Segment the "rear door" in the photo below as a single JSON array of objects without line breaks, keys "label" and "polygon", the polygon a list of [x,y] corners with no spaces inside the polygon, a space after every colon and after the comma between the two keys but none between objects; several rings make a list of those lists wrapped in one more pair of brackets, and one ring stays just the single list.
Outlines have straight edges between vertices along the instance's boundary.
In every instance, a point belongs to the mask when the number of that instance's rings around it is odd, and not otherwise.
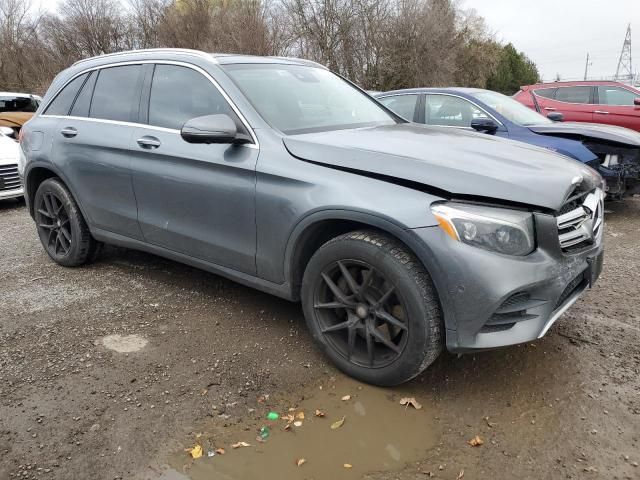
[{"label": "rear door", "polygon": [[553,99],[546,99],[541,102],[541,113],[546,116],[549,112],[556,111],[562,113],[565,121],[588,122],[593,122],[593,94],[593,87],[589,86],[580,85],[578,86],[562,86],[558,87],[554,95]]},{"label": "rear door", "polygon": [[634,92],[618,86],[602,86],[597,86],[597,104],[594,113],[594,122],[602,123],[620,126],[640,131],[640,106],[634,105],[634,99],[640,98],[640,94]]},{"label": "rear door", "polygon": [[53,101],[42,116],[57,115],[60,119],[53,134],[53,157],[56,164],[65,175],[71,187],[81,204],[90,224],[94,227],[110,232],[137,239],[142,238],[137,219],[137,210],[131,182],[130,161],[130,139],[133,134],[132,121],[137,116],[142,84],[143,65],[124,65],[107,67],[86,73],[76,78]]},{"label": "rear door", "polygon": [[256,232],[255,211],[256,164],[258,156],[257,145],[189,144],[181,138],[180,129],[187,120],[205,115],[226,114],[234,119],[239,129],[249,133],[217,86],[205,72],[189,65],[157,63],[145,83],[144,109],[141,121],[148,125],[136,128],[130,144],[133,154],[133,181],[138,207],[138,218],[146,242],[229,268],[251,274],[255,273]]},{"label": "rear door", "polygon": [[418,108],[420,96],[419,94],[397,94],[377,99],[381,102],[381,103],[398,115],[407,120],[414,122],[420,122],[419,113],[419,108]]}]

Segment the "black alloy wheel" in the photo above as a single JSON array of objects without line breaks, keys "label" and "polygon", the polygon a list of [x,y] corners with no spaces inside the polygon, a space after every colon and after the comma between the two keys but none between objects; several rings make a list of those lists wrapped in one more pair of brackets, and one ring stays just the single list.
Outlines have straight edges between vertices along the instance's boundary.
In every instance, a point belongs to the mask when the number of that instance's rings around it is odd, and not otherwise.
[{"label": "black alloy wheel", "polygon": [[307,326],[317,344],[339,369],[362,381],[383,386],[397,385],[415,377],[436,359],[443,347],[443,321],[438,297],[430,277],[424,266],[407,247],[393,237],[378,231],[361,230],[347,233],[332,239],[320,247],[309,260],[302,279],[301,300]]},{"label": "black alloy wheel", "polygon": [[47,254],[58,264],[69,267],[76,267],[93,261],[96,257],[101,244],[92,237],[86,222],[76,202],[68,189],[60,179],[53,177],[45,180],[40,184],[33,198],[33,206],[38,235]]},{"label": "black alloy wheel", "polygon": [[43,244],[51,257],[63,257],[68,255],[72,247],[73,235],[70,222],[69,215],[62,200],[54,192],[46,192],[40,197],[40,201],[37,206],[37,212],[36,217],[38,231],[41,238],[47,238]]},{"label": "black alloy wheel", "polygon": [[350,362],[369,368],[377,368],[389,365],[400,355],[405,347],[409,328],[405,320],[405,310],[395,286],[380,272],[367,262],[356,260],[341,260],[333,263],[321,273],[323,282],[318,283],[314,298],[314,304],[320,324],[320,329],[326,340]]}]

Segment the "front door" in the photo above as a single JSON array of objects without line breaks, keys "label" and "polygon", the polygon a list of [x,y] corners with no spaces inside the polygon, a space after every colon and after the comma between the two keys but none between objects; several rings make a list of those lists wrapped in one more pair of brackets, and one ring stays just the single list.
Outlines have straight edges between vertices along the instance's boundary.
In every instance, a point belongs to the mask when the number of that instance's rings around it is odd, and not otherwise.
[{"label": "front door", "polygon": [[203,72],[185,65],[157,64],[150,76],[143,104],[148,104],[148,111],[143,113],[143,120],[149,125],[137,127],[131,140],[133,184],[138,206],[138,219],[146,242],[222,266],[251,274],[255,273],[256,232],[255,213],[256,162],[259,153],[256,145],[192,144],[185,142],[179,132],[185,121],[197,117],[214,114],[229,114],[241,128],[245,128],[218,89]]}]

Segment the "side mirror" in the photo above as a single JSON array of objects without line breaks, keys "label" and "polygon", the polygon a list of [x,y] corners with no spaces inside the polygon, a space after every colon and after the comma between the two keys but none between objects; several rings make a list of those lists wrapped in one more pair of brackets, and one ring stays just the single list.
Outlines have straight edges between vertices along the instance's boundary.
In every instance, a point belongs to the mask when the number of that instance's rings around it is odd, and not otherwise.
[{"label": "side mirror", "polygon": [[564,120],[564,115],[560,112],[549,112],[547,116],[548,119],[554,122],[563,122]]},{"label": "side mirror", "polygon": [[227,114],[217,114],[198,117],[188,120],[183,126],[181,130],[181,136],[187,143],[212,144],[239,144],[248,143],[252,140],[246,135],[238,133],[235,122]]},{"label": "side mirror", "polygon": [[639,106],[640,106],[640,97],[636,98],[634,98],[634,105]]},{"label": "side mirror", "polygon": [[494,134],[498,129],[498,125],[493,119],[487,118],[477,118],[472,120],[470,126],[475,130],[479,132],[484,132],[490,134]]},{"label": "side mirror", "polygon": [[12,128],[4,126],[0,126],[0,134],[9,137],[14,137],[14,131]]}]

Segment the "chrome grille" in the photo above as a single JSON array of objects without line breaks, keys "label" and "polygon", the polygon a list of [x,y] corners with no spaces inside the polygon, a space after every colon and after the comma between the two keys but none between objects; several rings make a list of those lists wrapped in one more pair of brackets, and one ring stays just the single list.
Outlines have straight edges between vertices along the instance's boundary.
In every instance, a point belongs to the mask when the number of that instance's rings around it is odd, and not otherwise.
[{"label": "chrome grille", "polygon": [[12,190],[20,188],[21,184],[20,179],[18,173],[18,168],[17,163],[13,165],[0,165],[0,191],[7,190]]},{"label": "chrome grille", "polygon": [[584,201],[575,208],[565,212],[566,208],[561,209],[561,214],[557,216],[558,231],[560,244],[563,251],[570,251],[582,248],[592,244],[598,242],[601,236],[603,228],[604,200],[603,192],[598,188],[584,196]]}]

